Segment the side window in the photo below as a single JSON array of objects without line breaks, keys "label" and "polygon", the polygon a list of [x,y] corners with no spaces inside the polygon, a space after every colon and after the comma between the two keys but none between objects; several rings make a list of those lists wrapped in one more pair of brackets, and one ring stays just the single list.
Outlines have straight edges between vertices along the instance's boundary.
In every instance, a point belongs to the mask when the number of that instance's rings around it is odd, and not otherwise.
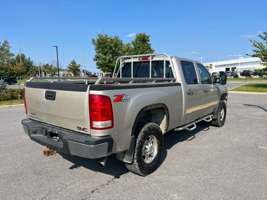
[{"label": "side window", "polygon": [[185,80],[187,84],[198,84],[197,76],[196,73],[194,65],[192,62],[185,61],[181,61],[182,70],[184,75]]},{"label": "side window", "polygon": [[198,63],[197,66],[199,72],[200,78],[202,84],[211,84],[212,82],[210,75],[208,71],[203,65]]}]

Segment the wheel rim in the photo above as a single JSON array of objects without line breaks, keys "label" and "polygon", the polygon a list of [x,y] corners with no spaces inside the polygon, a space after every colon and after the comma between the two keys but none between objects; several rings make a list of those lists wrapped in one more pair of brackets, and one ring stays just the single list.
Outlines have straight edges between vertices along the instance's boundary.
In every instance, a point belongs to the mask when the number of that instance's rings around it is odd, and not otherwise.
[{"label": "wheel rim", "polygon": [[220,121],[223,121],[225,116],[225,111],[223,107],[220,112]]},{"label": "wheel rim", "polygon": [[148,136],[144,143],[143,147],[142,148],[142,157],[144,162],[148,164],[152,162],[154,160],[158,153],[158,142],[157,138],[153,135],[149,135],[151,136]]}]

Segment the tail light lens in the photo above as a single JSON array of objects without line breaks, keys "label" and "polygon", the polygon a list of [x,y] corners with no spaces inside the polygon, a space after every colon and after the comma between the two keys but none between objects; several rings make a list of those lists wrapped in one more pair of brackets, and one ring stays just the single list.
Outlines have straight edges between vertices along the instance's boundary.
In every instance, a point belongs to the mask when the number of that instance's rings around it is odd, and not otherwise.
[{"label": "tail light lens", "polygon": [[107,96],[102,95],[90,94],[89,97],[89,105],[90,121],[90,125],[91,129],[101,130],[106,129],[113,128],[113,115],[112,104],[110,98]]},{"label": "tail light lens", "polygon": [[23,90],[23,98],[25,111],[26,115],[28,113],[27,106],[26,96],[25,91],[25,87]]}]

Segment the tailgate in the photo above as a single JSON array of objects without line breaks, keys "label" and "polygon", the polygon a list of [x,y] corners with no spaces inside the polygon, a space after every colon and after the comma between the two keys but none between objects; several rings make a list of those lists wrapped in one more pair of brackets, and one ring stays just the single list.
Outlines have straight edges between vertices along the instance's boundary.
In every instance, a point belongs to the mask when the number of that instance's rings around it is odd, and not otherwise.
[{"label": "tailgate", "polygon": [[85,85],[82,87],[79,85],[59,83],[38,83],[30,82],[26,84],[25,91],[25,97],[27,105],[28,117],[39,121],[75,131],[88,132],[89,123],[88,108],[88,103],[87,86]]}]

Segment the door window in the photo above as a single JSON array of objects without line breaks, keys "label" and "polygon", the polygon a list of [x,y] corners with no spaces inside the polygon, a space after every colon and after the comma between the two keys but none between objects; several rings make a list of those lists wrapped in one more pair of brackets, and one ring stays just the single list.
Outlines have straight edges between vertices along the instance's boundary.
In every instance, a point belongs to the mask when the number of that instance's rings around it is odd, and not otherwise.
[{"label": "door window", "polygon": [[187,84],[198,84],[197,76],[196,73],[195,68],[193,63],[188,61],[181,61],[182,70],[184,75],[185,80]]},{"label": "door window", "polygon": [[199,72],[200,78],[202,84],[211,84],[212,82],[211,77],[208,71],[203,65],[198,63],[197,66]]}]

